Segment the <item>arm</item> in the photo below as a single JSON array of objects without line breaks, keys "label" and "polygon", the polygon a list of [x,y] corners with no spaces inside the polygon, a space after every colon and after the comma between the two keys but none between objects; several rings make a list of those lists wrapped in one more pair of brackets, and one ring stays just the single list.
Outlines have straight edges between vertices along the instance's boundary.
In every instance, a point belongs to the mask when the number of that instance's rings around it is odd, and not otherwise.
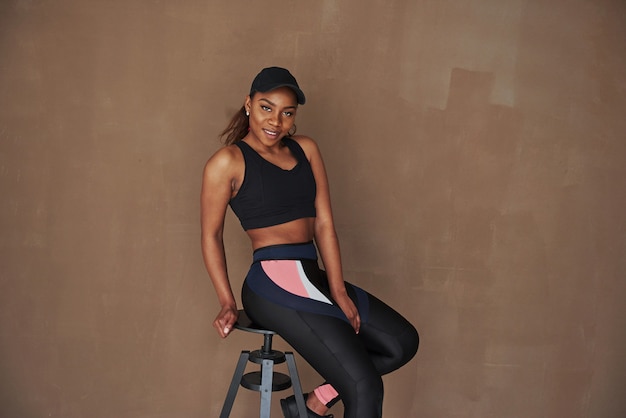
[{"label": "arm", "polygon": [[223,239],[224,219],[228,203],[232,194],[235,176],[233,168],[237,166],[236,157],[232,149],[224,148],[216,153],[206,164],[204,169],[201,196],[201,244],[203,257],[206,268],[214,286],[221,309],[213,323],[219,334],[223,339],[228,335],[237,319],[238,315],[237,307],[228,276]]},{"label": "arm", "polygon": [[329,187],[326,172],[320,151],[316,144],[312,139],[304,137],[297,137],[298,141],[309,158],[317,186],[317,192],[315,204],[316,208],[316,216],[314,230],[315,238],[327,275],[332,297],[342,310],[358,334],[360,326],[360,318],[357,308],[347,294],[343,277],[339,244],[334,224],[330,199]]}]

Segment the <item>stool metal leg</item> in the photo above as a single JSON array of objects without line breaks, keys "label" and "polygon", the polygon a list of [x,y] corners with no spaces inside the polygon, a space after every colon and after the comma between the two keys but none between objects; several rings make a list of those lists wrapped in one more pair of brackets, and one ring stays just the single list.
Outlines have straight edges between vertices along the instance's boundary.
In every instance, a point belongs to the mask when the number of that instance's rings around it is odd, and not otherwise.
[{"label": "stool metal leg", "polygon": [[300,417],[307,417],[308,415],[306,408],[299,377],[296,365],[294,356],[292,352],[285,352],[285,356],[288,368],[292,383],[298,411]]},{"label": "stool metal leg", "polygon": [[235,370],[231,383],[229,387],[225,401],[221,412],[219,418],[228,418],[232,409],[233,404],[247,363],[250,353],[249,351],[242,351]]},{"label": "stool metal leg", "polygon": [[273,369],[274,361],[265,359],[262,362],[262,372],[260,394],[261,399],[260,412],[260,418],[270,418],[271,402],[272,389],[273,373]]}]

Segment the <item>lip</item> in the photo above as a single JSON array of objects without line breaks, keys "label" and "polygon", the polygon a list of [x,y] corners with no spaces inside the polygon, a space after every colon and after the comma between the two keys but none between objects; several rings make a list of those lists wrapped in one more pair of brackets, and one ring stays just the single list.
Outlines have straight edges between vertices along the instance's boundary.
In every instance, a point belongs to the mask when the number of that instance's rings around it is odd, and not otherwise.
[{"label": "lip", "polygon": [[264,128],[263,130],[265,134],[273,138],[275,138],[279,136],[279,131],[272,130],[266,129]]}]

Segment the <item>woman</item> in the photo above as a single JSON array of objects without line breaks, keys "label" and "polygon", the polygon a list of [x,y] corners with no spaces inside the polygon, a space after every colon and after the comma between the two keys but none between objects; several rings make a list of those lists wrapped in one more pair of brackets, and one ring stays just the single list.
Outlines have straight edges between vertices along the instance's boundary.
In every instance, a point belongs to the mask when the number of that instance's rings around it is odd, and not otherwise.
[{"label": "woman", "polygon": [[[330,407],[341,398],[347,418],[381,417],[382,413],[383,386],[381,376],[402,366],[416,354],[419,336],[414,327],[400,315],[376,298],[343,280],[339,246],[332,215],[327,177],[320,152],[315,142],[306,136],[294,136],[297,107],[305,103],[305,96],[294,77],[285,68],[271,67],[262,70],[256,77],[242,107],[221,135],[226,138],[225,145],[208,160],[204,169],[201,201],[203,258],[217,294],[221,308],[213,324],[223,339],[228,335],[237,319],[237,306],[228,278],[223,240],[224,219],[228,204],[238,217],[252,244],[253,262],[242,288],[242,302],[248,316],[259,325],[274,330],[298,352],[327,381],[305,396],[309,417],[324,417]],[[285,418],[298,417],[295,399],[291,396],[280,401]],[[318,268],[316,246],[326,271]]]}]

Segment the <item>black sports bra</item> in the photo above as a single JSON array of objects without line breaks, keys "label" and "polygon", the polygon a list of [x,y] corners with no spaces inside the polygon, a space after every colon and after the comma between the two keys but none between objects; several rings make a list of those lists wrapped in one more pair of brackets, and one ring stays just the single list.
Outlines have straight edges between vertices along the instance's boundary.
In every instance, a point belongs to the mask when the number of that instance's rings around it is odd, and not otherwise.
[{"label": "black sports bra", "polygon": [[245,173],[243,182],[236,196],[230,200],[230,206],[238,218],[244,230],[267,227],[284,223],[297,219],[316,216],[315,202],[316,192],[316,184],[310,164],[304,152],[298,143],[290,138],[284,138],[283,142],[297,160],[296,166],[290,170],[285,170],[267,161],[245,142],[241,141],[234,143],[241,149],[245,163]]}]

